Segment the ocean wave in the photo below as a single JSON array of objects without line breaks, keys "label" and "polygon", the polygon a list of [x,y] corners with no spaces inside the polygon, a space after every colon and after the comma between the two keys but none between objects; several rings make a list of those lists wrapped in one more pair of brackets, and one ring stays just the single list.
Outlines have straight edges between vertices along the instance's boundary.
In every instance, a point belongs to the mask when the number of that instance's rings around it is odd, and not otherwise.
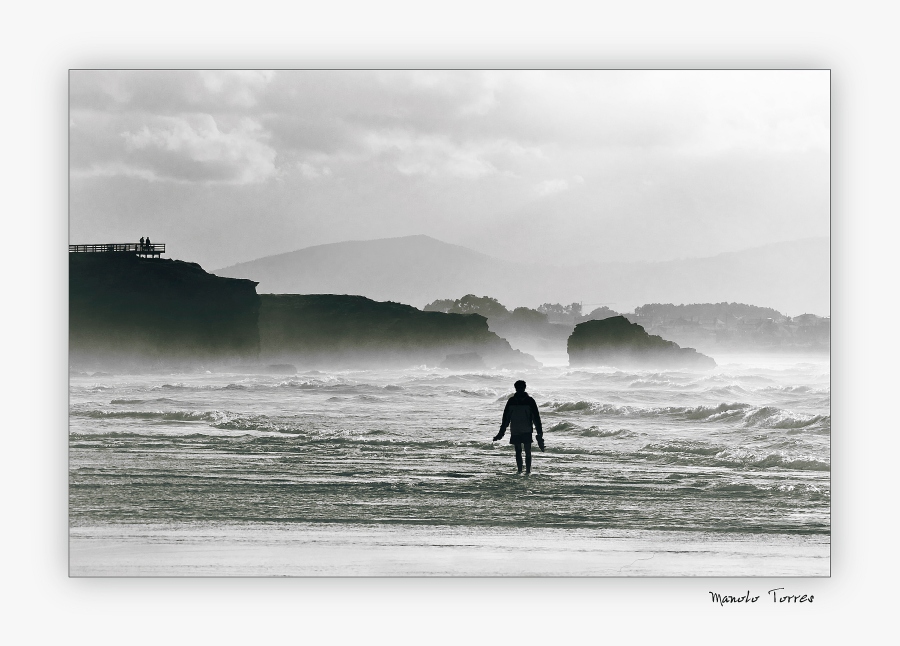
[{"label": "ocean wave", "polygon": [[668,380],[650,379],[638,379],[628,384],[628,388],[653,388],[661,386],[670,388],[676,385]]},{"label": "ocean wave", "polygon": [[753,407],[748,403],[724,403],[717,406],[702,406],[690,407],[676,406],[644,408],[628,405],[616,405],[580,400],[574,401],[557,402],[553,401],[544,403],[541,407],[552,413],[572,412],[581,413],[592,413],[617,416],[653,417],[668,416],[675,416],[690,420],[708,420],[734,416]]},{"label": "ocean wave", "polygon": [[800,385],[802,386],[770,386],[759,389],[758,392],[767,392],[790,393],[795,393],[802,394],[811,392],[812,388],[809,386]]},{"label": "ocean wave", "polygon": [[431,374],[410,377],[409,384],[422,385],[457,384],[461,382],[474,382],[479,383],[488,382],[493,383],[500,379],[507,380],[508,376],[501,374],[469,373],[455,373],[451,374],[441,373],[429,373]]},{"label": "ocean wave", "polygon": [[159,398],[147,399],[114,399],[110,401],[110,405],[129,405],[138,404],[161,403],[176,403],[176,400],[164,397]]},{"label": "ocean wave", "polygon": [[831,419],[829,415],[801,414],[770,406],[759,407],[743,402],[724,403],[714,406],[703,405],[691,407],[674,406],[645,408],[626,405],[603,404],[584,400],[558,402],[554,401],[542,403],[541,408],[548,414],[567,413],[590,414],[611,416],[652,417],[670,417],[687,421],[714,422],[733,420],[739,421],[746,427],[781,429],[805,429],[822,432],[829,431]]},{"label": "ocean wave", "polygon": [[723,447],[719,446],[711,445],[705,443],[685,440],[675,440],[666,442],[652,443],[647,445],[638,453],[644,453],[649,452],[652,454],[657,452],[668,453],[676,453],[706,456],[715,456],[723,451]]},{"label": "ocean wave", "polygon": [[[198,440],[203,443],[215,442],[222,439],[208,432],[184,432],[164,435],[141,432],[117,431],[106,431],[104,432],[78,433],[70,433],[70,446],[75,447],[88,444],[95,445],[106,440],[126,439],[131,441],[136,440],[142,440],[142,444],[128,442],[130,446],[147,445],[156,445],[166,442],[182,442],[186,440]],[[230,437],[229,442],[234,441]]]},{"label": "ocean wave", "polygon": [[627,385],[638,382],[657,382],[671,387],[678,383],[682,383],[686,380],[682,376],[675,373],[651,373],[624,371],[617,370],[613,372],[596,372],[598,373],[577,371],[568,373],[568,375],[575,376],[586,376],[590,381],[597,382],[601,382],[613,385]]},{"label": "ocean wave", "polygon": [[260,415],[258,416],[228,416],[210,425],[216,429],[227,430],[270,432],[274,433],[295,435],[301,432],[302,429],[295,424],[276,421],[270,419],[265,416]]},{"label": "ocean wave", "polygon": [[612,437],[629,437],[634,436],[633,432],[627,429],[602,429],[594,426],[581,430],[580,435],[584,437],[597,437],[601,438]]},{"label": "ocean wave", "polygon": [[670,410],[671,414],[682,415],[685,419],[694,420],[704,420],[713,421],[736,416],[751,408],[750,404],[736,402],[738,403],[722,403],[715,407],[709,406],[702,406],[683,408],[679,407],[675,407]]},{"label": "ocean wave", "polygon": [[391,384],[385,386],[363,383],[348,383],[344,381],[311,379],[306,380],[290,379],[273,384],[262,384],[257,387],[265,388],[309,390],[346,395],[357,394],[365,394],[404,391],[402,386]]},{"label": "ocean wave", "polygon": [[358,445],[368,449],[391,448],[391,453],[403,457],[402,451],[409,449],[416,451],[432,449],[485,448],[491,443],[489,439],[441,439],[398,437],[391,435],[388,431],[380,430],[376,431],[350,431],[303,436],[302,440],[304,444],[325,446]]},{"label": "ocean wave", "polygon": [[99,419],[134,419],[176,421],[201,421],[214,422],[222,418],[224,414],[217,411],[173,411],[169,412],[159,411],[118,411],[88,410],[86,411],[73,411],[69,414],[75,417],[83,417]]},{"label": "ocean wave", "polygon": [[236,390],[241,391],[249,390],[258,386],[258,384],[230,383],[223,385],[197,384],[189,384],[179,382],[175,383],[167,383],[149,388],[150,391],[232,391]]},{"label": "ocean wave", "polygon": [[635,434],[627,429],[611,429],[592,426],[585,428],[573,423],[563,421],[552,425],[545,429],[546,432],[553,433],[564,433],[573,432],[582,437],[596,437],[600,438],[609,437],[629,437]]},{"label": "ocean wave", "polygon": [[762,407],[747,413],[744,418],[745,425],[754,427],[780,429],[804,429],[816,426],[826,430],[830,430],[831,417],[827,415],[807,415],[796,413],[773,407]]},{"label": "ocean wave", "polygon": [[733,384],[732,385],[722,386],[707,389],[701,392],[710,395],[727,396],[742,395],[747,393],[748,391],[739,385]]},{"label": "ocean wave", "polygon": [[830,471],[830,464],[813,456],[805,455],[792,455],[788,453],[778,452],[767,453],[763,455],[744,449],[727,449],[715,455],[716,460],[723,466],[740,466],[766,469],[775,467],[799,470],[822,471]]},{"label": "ocean wave", "polygon": [[156,386],[152,386],[149,390],[153,391],[164,390],[188,390],[197,389],[198,387],[179,382],[175,383],[167,383]]},{"label": "ocean wave", "polygon": [[271,387],[278,388],[316,389],[331,386],[339,385],[334,382],[329,383],[318,379],[288,379],[275,384]]},{"label": "ocean wave", "polygon": [[[492,389],[482,388],[480,389],[470,390],[466,389],[462,389],[450,391],[449,394],[454,395],[470,397],[488,397],[497,398],[497,391]],[[509,397],[505,395],[502,399],[506,399]]]},{"label": "ocean wave", "polygon": [[603,409],[606,405],[597,404],[593,402],[585,401],[568,401],[564,402],[547,402],[541,406],[549,409],[553,412],[593,412],[599,409]]},{"label": "ocean wave", "polygon": [[756,374],[745,374],[721,373],[720,374],[710,375],[697,381],[704,382],[720,383],[727,382],[732,383],[736,382],[755,383],[759,384],[768,383],[775,383],[775,379]]},{"label": "ocean wave", "polygon": [[119,411],[90,410],[86,411],[73,411],[71,416],[98,419],[109,419],[142,420],[150,422],[202,422],[207,424],[212,428],[224,430],[237,430],[288,433],[296,433],[300,430],[297,425],[290,422],[275,421],[263,415],[239,415],[225,411]]},{"label": "ocean wave", "polygon": [[688,466],[712,466],[761,469],[780,468],[805,471],[830,471],[830,464],[814,456],[793,454],[782,452],[758,453],[744,449],[734,449],[698,442],[677,440],[673,441],[648,444],[634,454],[636,458],[658,461],[669,464]]},{"label": "ocean wave", "polygon": [[796,394],[801,395],[805,394],[818,395],[830,395],[830,387],[816,387],[804,385],[794,386],[770,386],[762,388],[756,390],[756,392],[761,393]]},{"label": "ocean wave", "polygon": [[821,498],[829,494],[826,488],[813,484],[804,483],[800,484],[788,483],[768,484],[732,481],[711,483],[705,488],[706,492],[714,493],[756,495],[784,495],[790,497],[804,497]]}]

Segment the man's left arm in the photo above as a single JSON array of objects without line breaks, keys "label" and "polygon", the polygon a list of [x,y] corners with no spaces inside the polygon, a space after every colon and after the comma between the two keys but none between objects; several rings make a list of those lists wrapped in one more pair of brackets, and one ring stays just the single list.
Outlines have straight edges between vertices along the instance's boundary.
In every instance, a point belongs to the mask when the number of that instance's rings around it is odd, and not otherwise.
[{"label": "man's left arm", "polygon": [[533,423],[535,427],[539,447],[543,452],[544,446],[542,424],[538,407],[534,399],[532,397],[529,403],[531,410]]},{"label": "man's left arm", "polygon": [[535,427],[536,431],[538,437],[542,437],[542,424],[537,404],[533,398],[531,398],[529,403],[531,410],[533,423]]}]

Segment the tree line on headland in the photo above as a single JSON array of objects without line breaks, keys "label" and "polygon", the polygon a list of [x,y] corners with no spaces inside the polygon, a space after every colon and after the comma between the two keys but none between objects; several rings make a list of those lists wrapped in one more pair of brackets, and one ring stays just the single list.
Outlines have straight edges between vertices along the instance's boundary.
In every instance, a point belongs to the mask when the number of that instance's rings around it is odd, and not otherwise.
[{"label": "tree line on headland", "polygon": [[[708,352],[723,351],[766,351],[827,352],[830,347],[830,318],[809,314],[790,317],[772,308],[740,303],[716,303],[670,304],[653,303],[636,307],[633,312],[621,313],[627,320],[662,338]],[[425,306],[424,311],[479,314],[487,318],[490,329],[510,340],[514,346],[539,347],[549,350],[565,342],[578,324],[594,320],[604,320],[621,314],[604,305],[583,315],[581,303],[545,303],[536,308],[518,307],[511,311],[494,298],[469,294],[457,299],[439,299]]]}]

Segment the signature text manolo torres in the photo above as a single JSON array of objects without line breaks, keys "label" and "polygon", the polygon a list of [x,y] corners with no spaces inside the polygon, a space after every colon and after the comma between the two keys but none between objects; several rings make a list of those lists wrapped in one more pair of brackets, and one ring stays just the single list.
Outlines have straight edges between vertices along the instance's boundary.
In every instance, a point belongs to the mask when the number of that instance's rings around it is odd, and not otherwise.
[{"label": "signature text manolo torres", "polygon": [[[770,600],[777,604],[782,604],[787,603],[792,604],[813,603],[814,599],[814,595],[810,595],[804,594],[800,595],[784,593],[785,588],[777,588],[768,590],[767,595]],[[756,603],[761,599],[760,595],[752,596],[749,590],[743,595],[739,596],[723,594],[710,591],[711,599],[713,603],[717,603],[723,606],[727,604],[741,604]]]}]

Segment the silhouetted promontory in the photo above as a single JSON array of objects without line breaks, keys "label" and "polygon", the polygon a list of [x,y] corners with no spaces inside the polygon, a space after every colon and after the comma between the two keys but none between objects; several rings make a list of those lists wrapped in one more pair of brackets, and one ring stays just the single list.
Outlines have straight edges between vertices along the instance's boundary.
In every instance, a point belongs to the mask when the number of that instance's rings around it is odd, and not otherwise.
[{"label": "silhouetted promontory", "polygon": [[354,295],[284,295],[262,294],[260,315],[261,361],[282,360],[304,366],[384,366],[425,365],[454,367],[462,361],[470,366],[484,364],[491,367],[540,365],[531,356],[511,348],[508,342],[490,331],[485,318],[476,314],[461,315],[422,311],[408,305],[391,302],[380,302]]},{"label": "silhouetted promontory", "polygon": [[206,272],[198,264],[166,259],[145,259],[130,253],[70,253],[70,363],[76,368],[115,367],[146,370],[176,367],[225,367],[287,373],[299,367],[371,367],[424,365],[465,368],[539,365],[532,356],[511,348],[508,342],[490,331],[484,316],[425,312],[400,303],[374,301],[361,296],[321,294],[313,295],[257,295],[254,281],[220,277]]},{"label": "silhouetted promontory", "polygon": [[624,316],[616,316],[605,319],[588,321],[576,325],[567,345],[570,366],[611,366],[621,368],[688,368],[707,369],[715,367],[716,363],[712,358],[702,354],[691,348],[682,348],[675,343],[647,333],[640,325],[629,322]]},{"label": "silhouetted promontory", "polygon": [[206,272],[198,264],[174,260],[141,258],[133,253],[69,253],[70,286],[69,297],[70,360],[74,366],[123,365],[152,368],[161,365],[254,361],[258,358],[260,340],[257,322],[260,304],[254,281],[220,277]]}]

